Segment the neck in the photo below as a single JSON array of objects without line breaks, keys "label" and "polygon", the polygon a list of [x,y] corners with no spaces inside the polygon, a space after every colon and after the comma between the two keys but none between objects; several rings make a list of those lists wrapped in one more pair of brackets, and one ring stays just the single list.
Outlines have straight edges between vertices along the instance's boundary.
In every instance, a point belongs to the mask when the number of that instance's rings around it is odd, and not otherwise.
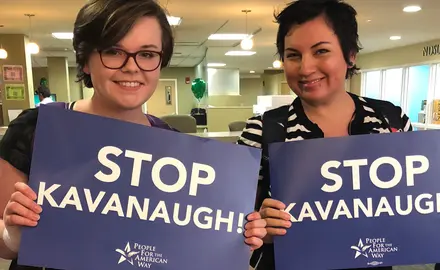
[{"label": "neck", "polygon": [[310,103],[306,101],[301,100],[304,110],[306,114],[310,119],[319,118],[339,117],[348,114],[352,115],[355,109],[355,105],[352,99],[348,93],[344,91],[340,91],[339,93],[336,93],[330,97],[327,101],[318,103]]},{"label": "neck", "polygon": [[90,100],[83,100],[83,103],[78,106],[78,110],[83,112],[101,116],[115,119],[119,120],[143,125],[150,126],[148,119],[142,111],[141,107],[130,110],[121,109],[116,106],[109,106],[100,101],[100,96],[99,98],[95,93]]}]

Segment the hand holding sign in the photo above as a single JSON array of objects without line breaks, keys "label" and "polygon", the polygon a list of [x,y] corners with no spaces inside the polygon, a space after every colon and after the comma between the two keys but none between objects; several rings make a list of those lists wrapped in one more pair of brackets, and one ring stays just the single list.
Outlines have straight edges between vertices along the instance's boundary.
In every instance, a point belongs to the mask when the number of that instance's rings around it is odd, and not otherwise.
[{"label": "hand holding sign", "polygon": [[0,236],[7,247],[15,254],[18,249],[21,238],[21,226],[35,226],[36,222],[32,212],[39,212],[40,207],[39,206],[33,211],[29,209],[33,208],[28,206],[36,203],[31,200],[36,199],[36,194],[32,192],[30,188],[25,184],[28,180],[27,176],[3,159],[0,159],[0,177],[2,180],[2,187],[0,190],[0,215],[3,229],[3,233]]},{"label": "hand holding sign", "polygon": [[263,203],[260,212],[262,217],[267,223],[266,229],[267,231],[267,235],[264,240],[265,243],[272,243],[272,237],[277,236],[286,235],[286,229],[291,227],[290,214],[286,213],[283,211],[286,207],[285,204],[280,201],[268,198],[263,201]]},{"label": "hand holding sign", "polygon": [[263,245],[263,240],[261,239],[264,239],[267,233],[266,226],[267,224],[265,220],[261,217],[260,213],[256,212],[253,213],[249,215],[248,214],[247,220],[249,221],[245,226],[245,231],[244,235],[246,238],[245,243],[249,245],[251,247],[251,251],[258,249]]},{"label": "hand holding sign", "polygon": [[5,225],[5,229],[2,237],[7,247],[14,252],[18,252],[21,236],[20,226],[35,227],[40,218],[39,214],[42,212],[41,206],[37,205],[35,201],[37,196],[33,190],[26,184],[19,182],[15,184],[15,191],[12,195],[4,211],[3,218]]}]

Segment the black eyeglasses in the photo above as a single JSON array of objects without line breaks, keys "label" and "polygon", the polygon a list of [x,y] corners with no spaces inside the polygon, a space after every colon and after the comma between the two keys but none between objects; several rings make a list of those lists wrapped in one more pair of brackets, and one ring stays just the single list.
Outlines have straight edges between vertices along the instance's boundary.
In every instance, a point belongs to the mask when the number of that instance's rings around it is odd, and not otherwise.
[{"label": "black eyeglasses", "polygon": [[124,67],[127,63],[131,56],[141,71],[153,71],[157,69],[161,65],[162,59],[162,52],[151,51],[147,50],[142,50],[134,53],[130,53],[118,48],[108,48],[110,49],[98,50],[100,55],[101,61],[104,66],[109,69],[120,69]]}]

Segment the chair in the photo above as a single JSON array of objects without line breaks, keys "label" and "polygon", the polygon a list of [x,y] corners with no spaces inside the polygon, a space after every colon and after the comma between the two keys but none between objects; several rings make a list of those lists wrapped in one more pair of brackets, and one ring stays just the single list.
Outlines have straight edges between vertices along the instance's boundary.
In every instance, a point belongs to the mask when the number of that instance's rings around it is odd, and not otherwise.
[{"label": "chair", "polygon": [[197,128],[196,119],[190,115],[169,115],[161,117],[161,120],[168,124],[170,126],[174,128],[183,133],[197,133]]},{"label": "chair", "polygon": [[244,127],[245,129],[246,123],[245,121],[236,121],[229,124],[229,130],[232,132],[239,131],[243,131]]}]

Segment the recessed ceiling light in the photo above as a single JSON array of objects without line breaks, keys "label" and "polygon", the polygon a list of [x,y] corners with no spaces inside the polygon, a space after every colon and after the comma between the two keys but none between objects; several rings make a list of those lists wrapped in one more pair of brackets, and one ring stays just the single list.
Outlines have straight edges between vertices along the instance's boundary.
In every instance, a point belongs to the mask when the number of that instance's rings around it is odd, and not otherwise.
[{"label": "recessed ceiling light", "polygon": [[250,56],[256,54],[256,52],[252,51],[228,51],[228,52],[224,54],[227,56]]},{"label": "recessed ceiling light", "polygon": [[54,32],[56,33],[52,33],[52,36],[57,39],[73,39],[73,33],[69,32]]},{"label": "recessed ceiling light", "polygon": [[369,19],[365,22],[371,22],[373,20]]},{"label": "recessed ceiling light", "polygon": [[400,40],[401,38],[401,36],[392,36],[391,35],[390,40]]},{"label": "recessed ceiling light", "polygon": [[252,38],[252,35],[244,34],[212,34],[207,38],[210,40],[239,40],[248,39]]},{"label": "recessed ceiling light", "polygon": [[403,11],[406,12],[410,13],[415,12],[417,12],[421,10],[421,7],[416,5],[411,5],[413,6],[408,6],[404,7]]},{"label": "recessed ceiling light", "polygon": [[210,67],[223,67],[227,65],[224,63],[208,63],[207,66]]},{"label": "recessed ceiling light", "polygon": [[180,17],[168,16],[167,15],[167,19],[170,25],[173,26],[177,26],[181,24],[182,20]]},{"label": "recessed ceiling light", "polygon": [[250,73],[255,73],[255,71],[251,70]]}]

